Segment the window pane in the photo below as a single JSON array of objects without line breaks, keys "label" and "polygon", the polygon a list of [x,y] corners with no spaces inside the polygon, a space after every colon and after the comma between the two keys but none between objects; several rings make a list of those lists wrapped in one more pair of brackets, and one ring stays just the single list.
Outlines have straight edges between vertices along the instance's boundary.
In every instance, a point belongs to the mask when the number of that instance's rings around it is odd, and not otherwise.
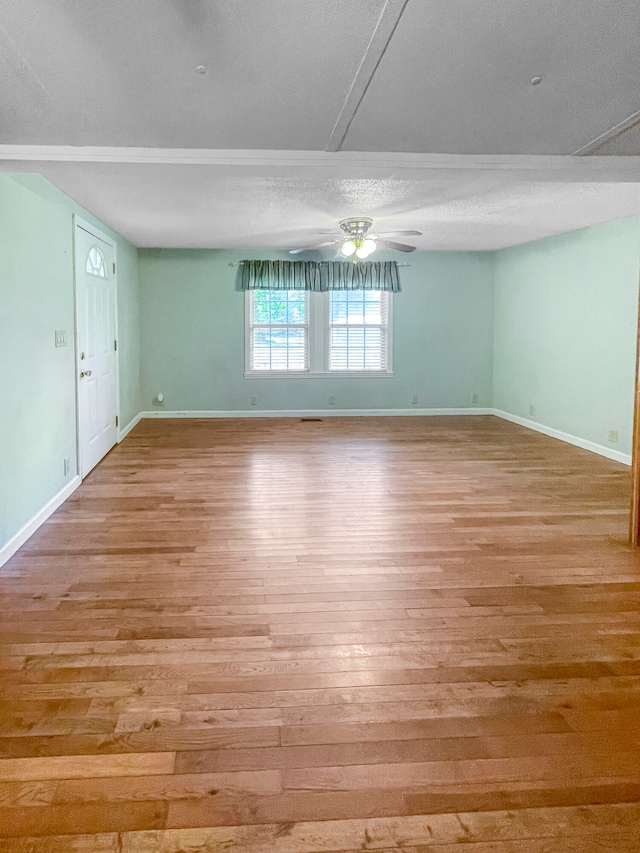
[{"label": "window pane", "polygon": [[382,315],[382,305],[383,295],[381,292],[371,291],[365,291],[364,310],[364,323],[380,324],[383,322]]},{"label": "window pane", "polygon": [[307,368],[307,348],[306,329],[284,328],[271,329],[267,328],[254,328],[252,335],[252,361],[251,368],[255,370],[303,370]]},{"label": "window pane", "polygon": [[257,290],[252,292],[253,306],[253,319],[255,323],[270,323],[270,311],[271,307],[270,296],[270,291]]},{"label": "window pane", "polygon": [[286,322],[289,324],[304,324],[306,321],[306,295],[304,291],[287,291],[287,309]]},{"label": "window pane", "polygon": [[108,278],[106,264],[104,256],[101,251],[97,246],[93,246],[90,250],[85,265],[85,271],[90,274],[103,278]]},{"label": "window pane", "polygon": [[380,370],[386,368],[386,335],[380,327],[340,327],[331,328],[330,339],[330,369],[337,370]]},{"label": "window pane", "polygon": [[306,295],[304,291],[275,291],[257,290],[253,292],[253,324],[304,324],[306,320]]},{"label": "window pane", "polygon": [[330,293],[331,305],[330,313],[332,324],[355,324],[359,325],[371,323],[380,325],[382,321],[382,302],[383,294],[378,291],[358,291],[336,291]]}]

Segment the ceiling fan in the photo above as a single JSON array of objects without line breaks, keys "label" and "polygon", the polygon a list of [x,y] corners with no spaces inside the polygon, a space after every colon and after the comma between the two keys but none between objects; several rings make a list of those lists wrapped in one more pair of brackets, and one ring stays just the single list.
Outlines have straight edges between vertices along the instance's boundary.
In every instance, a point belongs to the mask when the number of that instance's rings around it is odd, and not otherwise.
[{"label": "ceiling fan", "polygon": [[346,259],[354,255],[359,259],[363,260],[378,248],[409,252],[414,251],[417,247],[385,239],[389,237],[419,235],[423,232],[413,230],[402,230],[390,232],[382,232],[378,234],[368,234],[369,230],[373,224],[373,220],[367,217],[355,217],[342,220],[338,223],[344,234],[339,236],[336,232],[318,232],[323,233],[337,234],[335,238],[306,247],[293,249],[288,253],[296,254],[306,251],[324,248],[337,245],[337,252],[339,256]]}]

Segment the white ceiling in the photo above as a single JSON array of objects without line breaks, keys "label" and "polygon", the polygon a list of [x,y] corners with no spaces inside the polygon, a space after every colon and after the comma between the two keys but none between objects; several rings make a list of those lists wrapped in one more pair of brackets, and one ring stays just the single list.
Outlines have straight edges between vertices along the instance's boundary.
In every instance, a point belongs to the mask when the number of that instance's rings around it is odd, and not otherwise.
[{"label": "white ceiling", "polygon": [[[635,0],[267,0],[241,3],[236,0],[101,0],[100,4],[65,0],[2,0],[0,7],[0,169],[38,172],[137,245],[162,247],[293,246],[315,241],[317,232],[350,215],[371,215],[380,231],[407,227],[425,232],[415,243],[422,249],[497,248],[640,212],[640,134],[638,127],[640,64],[640,4]],[[409,169],[403,151],[442,157],[416,157]],[[577,151],[619,157],[566,157]],[[352,152],[382,152],[378,160]],[[499,170],[490,165],[495,154],[503,157]],[[276,166],[268,155],[283,152]]]}]

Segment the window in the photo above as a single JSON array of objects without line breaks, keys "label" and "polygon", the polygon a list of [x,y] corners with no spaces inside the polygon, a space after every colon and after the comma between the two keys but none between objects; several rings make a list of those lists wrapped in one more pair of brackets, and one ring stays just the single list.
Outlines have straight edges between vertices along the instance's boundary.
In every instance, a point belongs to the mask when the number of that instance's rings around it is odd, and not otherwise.
[{"label": "window", "polygon": [[389,292],[366,290],[339,290],[320,293],[303,291],[253,290],[247,292],[247,337],[246,374],[254,376],[334,374],[353,375],[391,375],[390,353],[391,299]]},{"label": "window", "polygon": [[90,250],[86,260],[85,269],[86,273],[102,278],[108,278],[105,259],[103,254],[97,246],[93,246]]},{"label": "window", "polygon": [[330,293],[329,342],[329,353],[328,366],[330,371],[367,370],[379,371],[387,369],[387,321],[388,293],[379,291],[355,290],[357,291],[334,291]]},{"label": "window", "polygon": [[256,371],[308,371],[309,359],[308,295],[305,291],[261,290],[250,292],[251,303],[250,322],[250,369]]}]

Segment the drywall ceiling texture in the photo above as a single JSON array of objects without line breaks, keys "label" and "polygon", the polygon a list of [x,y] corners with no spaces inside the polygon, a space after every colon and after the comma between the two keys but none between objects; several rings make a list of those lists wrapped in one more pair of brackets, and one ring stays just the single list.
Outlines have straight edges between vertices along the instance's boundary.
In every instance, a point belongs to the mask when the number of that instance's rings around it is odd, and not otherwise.
[{"label": "drywall ceiling texture", "polygon": [[[318,2],[211,0],[142,0],[138,2],[103,0],[99,3],[80,3],[69,0],[4,0],[0,6],[0,45],[0,100],[5,110],[2,143],[121,146],[271,149],[323,149],[378,20],[384,0],[325,0]],[[204,66],[206,73],[198,73],[197,66]]]},{"label": "drywall ceiling texture", "polygon": [[[409,2],[345,139],[343,149],[472,154],[570,154],[638,109],[638,81],[640,77],[640,18],[637,0],[535,0],[525,3],[502,0],[480,3],[475,0],[440,0],[425,2]],[[544,81],[533,87],[530,80],[542,74]]]},{"label": "drywall ceiling texture", "polygon": [[611,137],[597,146],[591,153],[598,156],[640,156],[640,114],[631,125],[619,133]]},{"label": "drywall ceiling texture", "polygon": [[227,175],[225,169],[180,165],[98,164],[42,163],[44,173],[52,182],[138,247],[208,248],[257,247],[291,248],[307,246],[331,238],[318,232],[337,228],[338,219],[363,210],[374,219],[374,230],[415,229],[424,233],[406,240],[421,250],[468,250],[497,249],[566,231],[599,222],[640,213],[640,183],[517,183],[501,173],[472,174],[461,172],[455,180],[435,173],[423,180],[320,178],[295,178]]},{"label": "drywall ceiling texture", "polygon": [[[4,111],[2,143],[164,147],[324,150],[365,54],[383,52],[386,42],[371,41],[382,12],[387,25],[398,21],[381,61],[365,68],[372,78],[345,138],[347,150],[446,153],[570,154],[637,110],[640,64],[638,0],[536,0],[526,3],[509,0],[407,0],[263,0],[246,4],[235,0],[153,0],[80,3],[69,0],[3,0],[0,9],[0,98]],[[539,74],[545,80],[533,88],[529,80]]]}]

